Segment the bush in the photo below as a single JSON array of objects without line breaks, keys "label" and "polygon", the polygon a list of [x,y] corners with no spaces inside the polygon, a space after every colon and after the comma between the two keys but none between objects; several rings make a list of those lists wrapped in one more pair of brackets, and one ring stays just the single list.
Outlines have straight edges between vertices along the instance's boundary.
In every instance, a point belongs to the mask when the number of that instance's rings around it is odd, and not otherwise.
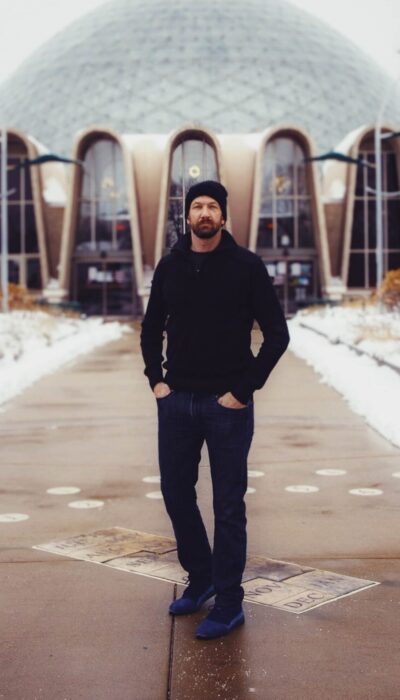
[{"label": "bush", "polygon": [[[71,302],[67,302],[55,305],[50,304],[36,293],[31,292],[24,287],[13,283],[8,284],[9,298],[9,310],[43,311],[53,316],[65,315],[71,317],[81,317],[81,312],[78,304]],[[2,309],[2,294],[0,289],[0,312]]]},{"label": "bush", "polygon": [[[36,306],[35,298],[31,295],[25,287],[12,283],[8,284],[9,302],[9,310],[34,310]],[[0,291],[0,299],[2,303],[2,294]]]},{"label": "bush", "polygon": [[377,301],[383,302],[386,306],[392,310],[400,310],[400,268],[388,271],[380,287],[377,291],[376,296]]}]

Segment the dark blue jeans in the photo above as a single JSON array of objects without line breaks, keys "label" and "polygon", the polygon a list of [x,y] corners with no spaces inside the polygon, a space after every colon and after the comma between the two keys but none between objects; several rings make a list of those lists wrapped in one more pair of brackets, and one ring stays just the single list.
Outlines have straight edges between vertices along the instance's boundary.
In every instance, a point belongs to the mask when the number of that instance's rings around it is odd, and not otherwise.
[{"label": "dark blue jeans", "polygon": [[[241,409],[229,409],[220,405],[215,395],[204,396],[187,392],[173,391],[169,396],[157,400],[159,421],[159,458],[161,478],[161,488],[166,508],[171,520],[177,543],[178,560],[189,575],[189,581],[200,585],[213,582],[216,590],[216,602],[223,605],[239,605],[243,599],[242,576],[246,560],[246,511],[244,499],[247,488],[247,458],[253,434],[254,424],[253,401]],[[197,503],[196,486],[202,446],[205,440],[208,449],[213,490],[214,526],[214,543],[212,552]]]}]

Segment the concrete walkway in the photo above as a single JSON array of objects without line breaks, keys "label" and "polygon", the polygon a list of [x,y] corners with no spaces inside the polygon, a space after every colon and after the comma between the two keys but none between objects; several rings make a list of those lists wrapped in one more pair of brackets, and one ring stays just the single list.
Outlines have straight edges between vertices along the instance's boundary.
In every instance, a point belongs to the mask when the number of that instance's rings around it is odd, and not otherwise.
[{"label": "concrete walkway", "polygon": [[[399,509],[400,479],[391,476],[400,470],[400,453],[353,414],[335,391],[320,383],[315,373],[288,352],[264,389],[256,394],[256,432],[248,468],[265,474],[248,480],[254,492],[248,494],[248,553],[381,582],[376,586],[299,615],[245,602],[246,624],[228,637],[208,643],[193,639],[194,627],[207,611],[173,621],[167,613],[168,603],[181,590],[175,584],[33,549],[37,545],[115,526],[171,537],[172,531],[161,500],[145,496],[160,489],[157,483],[145,483],[142,478],[157,475],[155,403],[143,375],[137,326],[135,333],[110,344],[42,381],[8,404],[0,415],[1,485],[0,513],[29,514],[27,521],[0,523],[1,559],[1,674],[0,697],[9,700],[220,700],[268,699],[397,700],[400,696],[399,643]],[[205,453],[199,486],[199,501],[211,535],[210,481]],[[101,499],[105,506],[86,510],[68,507],[69,502],[81,499]],[[50,495],[47,488],[76,485],[82,491],[75,495]],[[351,495],[350,489],[373,488],[384,492],[374,497]],[[301,485],[319,487],[311,493],[289,492],[285,487]],[[338,476],[315,474],[322,469],[346,471]]]}]

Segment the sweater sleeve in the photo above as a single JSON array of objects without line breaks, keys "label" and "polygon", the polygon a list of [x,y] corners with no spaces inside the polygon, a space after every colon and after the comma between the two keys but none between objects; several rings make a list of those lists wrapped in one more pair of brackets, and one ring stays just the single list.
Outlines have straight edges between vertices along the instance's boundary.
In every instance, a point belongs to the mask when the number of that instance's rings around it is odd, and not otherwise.
[{"label": "sweater sleeve", "polygon": [[141,348],[145,366],[144,373],[148,378],[151,388],[163,380],[162,361],[163,363],[163,340],[167,313],[162,292],[162,271],[159,263],[154,273],[148,305],[144,318],[141,325]]},{"label": "sweater sleeve", "polygon": [[255,356],[246,371],[234,384],[231,389],[232,394],[242,403],[247,403],[254,390],[262,388],[274,367],[286,349],[289,343],[289,334],[286,321],[271,280],[264,263],[257,257],[252,282],[251,300],[254,317],[259,325],[264,338],[256,358]]}]

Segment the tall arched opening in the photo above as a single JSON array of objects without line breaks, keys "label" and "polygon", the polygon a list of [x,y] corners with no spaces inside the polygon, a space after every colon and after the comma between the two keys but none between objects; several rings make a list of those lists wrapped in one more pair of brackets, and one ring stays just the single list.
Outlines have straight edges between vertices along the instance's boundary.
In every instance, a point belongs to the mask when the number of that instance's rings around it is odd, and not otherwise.
[{"label": "tall arched opening", "polygon": [[184,204],[187,191],[192,185],[205,180],[221,180],[219,147],[214,136],[208,130],[190,129],[185,128],[174,134],[168,145],[162,181],[162,190],[159,219],[157,232],[155,262],[157,263],[162,256],[169,252],[180,236],[184,235],[187,230],[187,226],[184,215]]},{"label": "tall arched opening", "polygon": [[127,180],[126,159],[120,141],[108,132],[93,132],[85,135],[78,146],[75,155],[82,162],[82,166],[76,170],[72,191],[73,200],[67,213],[62,270],[64,279],[69,279],[70,297],[86,315],[116,316],[134,316],[140,309],[140,301],[137,288],[134,256],[138,232],[133,230],[129,189],[134,185]]},{"label": "tall arched opening", "polygon": [[[278,132],[265,140],[259,157],[258,174],[255,185],[255,194],[250,247],[262,258],[273,281],[275,289],[287,316],[292,315],[300,308],[315,300],[321,294],[322,280],[326,279],[326,274],[321,275],[321,233],[319,223],[322,217],[318,209],[318,198],[315,189],[315,173],[312,165],[306,160],[312,150],[302,134],[287,130]],[[329,269],[329,261],[325,250],[323,264]]]},{"label": "tall arched opening", "polygon": [[9,131],[7,137],[7,184],[8,196],[7,200],[8,222],[8,278],[9,282],[25,287],[34,294],[39,292],[48,282],[48,271],[42,211],[40,176],[38,166],[32,166],[24,165],[25,161],[32,160],[39,154],[26,137],[16,131]]},{"label": "tall arched opening", "polygon": [[[376,182],[374,132],[370,129],[359,142],[358,155],[361,162],[357,166],[352,201],[352,216],[347,255],[347,268],[345,278],[348,289],[361,292],[375,288],[377,279],[377,270],[376,203]],[[382,179],[382,214],[383,248],[382,252],[383,274],[392,269],[400,268],[400,164],[399,149],[394,138],[383,138],[381,157]],[[386,136],[390,136],[389,130]]]}]

